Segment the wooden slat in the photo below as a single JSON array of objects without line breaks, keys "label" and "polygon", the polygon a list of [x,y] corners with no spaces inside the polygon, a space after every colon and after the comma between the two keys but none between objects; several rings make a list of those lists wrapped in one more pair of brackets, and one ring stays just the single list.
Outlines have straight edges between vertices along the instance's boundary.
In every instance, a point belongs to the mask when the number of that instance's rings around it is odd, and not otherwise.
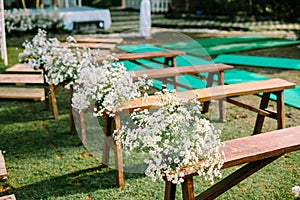
[{"label": "wooden slat", "polygon": [[235,139],[225,142],[225,146],[219,149],[224,151],[226,159],[224,164],[222,168],[227,168],[232,166],[239,165],[257,160],[260,160],[271,157],[279,156],[283,154],[298,150],[300,149],[300,126],[296,126],[266,133]]},{"label": "wooden slat", "polygon": [[162,58],[169,58],[178,56],[183,55],[185,55],[185,52],[180,51],[176,50],[169,50],[167,51],[150,52],[140,53],[133,53],[117,54],[116,57],[120,60],[132,60],[145,59]]},{"label": "wooden slat", "polygon": [[170,68],[155,69],[151,69],[135,71],[133,73],[135,77],[142,77],[144,73],[148,77],[145,77],[149,79],[162,78],[171,77],[175,76],[179,76],[185,74],[189,74],[191,75],[206,72],[218,72],[231,69],[233,68],[233,66],[222,64],[209,64],[209,65],[189,66]]},{"label": "wooden slat", "polygon": [[[191,99],[197,96],[198,101],[202,102],[206,102],[212,100],[219,99],[227,97],[232,97],[244,95],[257,94],[263,92],[273,92],[286,89],[293,88],[295,87],[295,84],[285,80],[281,79],[271,79],[267,80],[259,81],[227,85],[224,85],[194,90],[191,90],[183,92],[177,92],[178,98]],[[153,95],[149,96],[147,101],[145,101],[141,98],[135,100],[131,100],[124,104],[120,108],[120,113],[125,112],[132,112],[136,108],[142,108],[153,109],[156,102],[157,96]]]},{"label": "wooden slat", "polygon": [[63,46],[67,46],[81,48],[87,48],[96,49],[111,50],[115,48],[116,46],[116,44],[102,43],[80,43],[70,44],[72,45],[65,43],[60,44]]},{"label": "wooden slat", "polygon": [[119,44],[123,42],[123,38],[103,38],[87,37],[74,37],[77,42],[92,43],[106,43]]},{"label": "wooden slat", "polygon": [[[194,198],[193,180],[193,176],[198,174],[193,171],[194,170],[188,168],[184,171],[186,183],[182,184],[182,188],[183,200],[214,199],[226,191],[251,175],[264,167],[283,155],[295,151],[300,150],[300,126],[291,127],[283,129],[261,134],[225,141],[224,146],[220,148],[220,153],[222,150],[225,154],[225,162],[222,168],[225,168],[248,163],[242,167],[221,180]],[[165,194],[165,200],[175,199],[175,196],[171,198],[172,194],[176,193],[176,187],[171,187],[171,182],[166,181]]]},{"label": "wooden slat", "polygon": [[12,195],[8,195],[0,197],[0,200],[16,200],[16,198],[14,194],[10,194]]},{"label": "wooden slat", "polygon": [[7,178],[7,171],[6,169],[4,157],[1,151],[0,152],[0,181],[5,181]]},{"label": "wooden slat", "polygon": [[0,74],[0,83],[15,84],[44,84],[43,76],[38,74]]},{"label": "wooden slat", "polygon": [[[293,151],[300,150],[300,126],[293,126],[295,127],[286,128],[265,133],[239,138],[227,141],[224,142],[224,147],[221,147],[219,151],[221,152],[223,151],[225,155],[225,160],[222,169],[243,164],[265,159],[267,158],[280,156]],[[187,176],[194,175],[198,175],[191,170],[187,168],[183,173]]]},{"label": "wooden slat", "polygon": [[45,93],[43,88],[12,88],[0,87],[0,98],[3,99],[25,99],[37,101],[44,101],[45,99]]},{"label": "wooden slat", "polygon": [[6,69],[5,72],[14,73],[40,73],[43,71],[41,70],[36,70],[32,68],[26,64],[24,64],[18,63],[20,64],[15,64],[15,65]]}]

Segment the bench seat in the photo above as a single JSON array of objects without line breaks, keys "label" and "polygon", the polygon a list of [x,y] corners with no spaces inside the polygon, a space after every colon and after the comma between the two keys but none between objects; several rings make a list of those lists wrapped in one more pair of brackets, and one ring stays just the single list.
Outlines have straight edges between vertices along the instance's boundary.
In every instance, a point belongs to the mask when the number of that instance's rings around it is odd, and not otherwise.
[{"label": "bench seat", "polygon": [[42,75],[40,74],[0,74],[0,83],[3,84],[15,84],[19,85],[30,84],[44,84],[44,80]]},{"label": "bench seat", "polygon": [[17,63],[19,64],[16,64],[13,66],[6,69],[5,72],[12,73],[42,73],[42,70],[41,69],[37,70],[36,70],[32,68],[26,64],[21,63]]},{"label": "bench seat", "polygon": [[[182,184],[182,194],[184,200],[203,199],[213,199],[217,197],[254,173],[286,153],[296,151],[300,149],[300,126],[291,127],[283,129],[246,137],[230,140],[224,142],[225,146],[219,149],[225,152],[225,161],[222,168],[226,168],[243,164],[247,164],[242,167],[208,189],[196,197],[194,195],[193,175],[194,176],[198,174],[192,173],[188,170],[186,170],[184,181]],[[165,200],[175,199],[176,186],[170,182],[166,180],[165,195]]]},{"label": "bench seat", "polygon": [[38,101],[44,101],[45,99],[45,92],[43,88],[20,88],[4,87],[0,87],[0,99],[22,99]]},{"label": "bench seat", "polygon": [[5,181],[7,178],[7,172],[5,162],[4,157],[1,151],[0,152],[0,181]]},{"label": "bench seat", "polygon": [[87,42],[85,43],[78,43],[70,44],[72,45],[65,43],[61,43],[62,46],[68,46],[70,45],[70,47],[83,48],[98,49],[107,50],[111,50],[115,48],[116,46],[116,44],[104,43],[91,43]]},{"label": "bench seat", "polygon": [[10,194],[12,195],[8,195],[0,197],[0,200],[16,200],[16,198],[14,194]]},{"label": "bench seat", "polygon": [[122,43],[124,39],[122,38],[103,38],[87,37],[74,37],[77,42],[82,43],[80,42],[89,43],[107,43],[118,44]]}]

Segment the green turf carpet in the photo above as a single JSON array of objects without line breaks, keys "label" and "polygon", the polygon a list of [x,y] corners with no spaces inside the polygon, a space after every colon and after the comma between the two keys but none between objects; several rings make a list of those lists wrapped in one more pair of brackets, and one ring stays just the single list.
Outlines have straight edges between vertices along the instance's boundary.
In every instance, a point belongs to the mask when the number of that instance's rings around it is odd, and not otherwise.
[{"label": "green turf carpet", "polygon": [[134,45],[120,45],[119,44],[118,49],[128,52],[135,53],[148,52],[165,51],[166,49],[158,47],[153,45],[147,44],[138,44]]},{"label": "green turf carpet", "polygon": [[192,38],[188,38],[184,41],[172,42],[170,43],[158,44],[158,46],[170,49],[178,49],[182,50],[186,49],[204,47],[216,46],[224,44],[236,43],[240,43],[240,42],[244,43],[246,42],[257,41],[274,39],[273,37],[262,35],[252,34],[250,35],[244,35],[231,37],[215,38],[210,38],[194,40]]},{"label": "green turf carpet", "polygon": [[[252,81],[265,80],[269,79],[269,78],[261,75],[243,70],[234,69],[225,71],[225,84],[232,84]],[[284,91],[285,97],[285,103],[296,108],[300,108],[300,86],[295,86],[297,87],[293,89],[289,89]],[[206,60],[190,55],[185,55],[183,56],[178,56],[176,59],[178,67],[183,66],[192,65],[196,65],[212,63],[211,61]],[[138,45],[125,45],[118,47],[124,51],[133,52],[141,52],[158,51],[162,51],[166,49],[161,48],[148,44],[140,44]],[[200,79],[193,76],[188,75],[184,75],[178,78],[180,83],[193,88],[201,88],[205,87],[205,82]],[[125,61],[125,66],[130,70],[137,70],[148,69],[140,65],[138,65],[128,61]],[[151,61],[145,60],[139,60],[142,64],[147,66],[151,68],[161,68],[162,66],[158,64]],[[155,80],[153,85],[160,90],[162,85],[160,81]],[[173,89],[173,86],[170,85],[166,86],[170,89]],[[162,63],[164,59],[155,59]],[[184,88],[180,88],[179,87],[180,91],[184,91]],[[271,98],[275,98],[273,95]]]},{"label": "green turf carpet", "polygon": [[[206,47],[205,49],[207,54],[210,55],[214,55],[228,53],[243,51],[250,50],[266,48],[270,48],[277,47],[293,45],[300,44],[300,41],[296,41],[281,39],[282,40],[276,39],[272,40],[258,41],[255,41],[247,43],[236,43],[226,44],[214,46]],[[203,56],[203,52],[202,49],[196,48],[195,49],[191,48],[192,49],[188,49],[184,50],[186,53],[198,56]]]},{"label": "green turf carpet", "polygon": [[254,56],[239,55],[233,54],[222,54],[217,56],[214,60],[215,63],[223,63],[237,65],[255,66],[258,67],[269,67],[276,68],[289,69],[293,69],[300,70],[300,61],[299,59],[281,58],[272,57]]},{"label": "green turf carpet", "polygon": [[[245,70],[231,69],[233,70],[229,70],[225,71],[225,83],[228,84],[233,84],[247,82],[253,81],[266,80],[270,78],[251,72],[249,72]],[[284,91],[285,103],[286,104],[300,109],[300,86],[296,86],[295,88],[286,90]],[[276,98],[275,95],[271,95],[270,99],[274,99]]]}]

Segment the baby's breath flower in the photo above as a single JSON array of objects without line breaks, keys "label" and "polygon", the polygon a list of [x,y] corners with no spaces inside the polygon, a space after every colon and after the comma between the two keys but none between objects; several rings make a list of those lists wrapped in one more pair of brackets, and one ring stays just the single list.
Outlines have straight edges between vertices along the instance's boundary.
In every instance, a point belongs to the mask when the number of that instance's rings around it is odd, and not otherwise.
[{"label": "baby's breath flower", "polygon": [[72,100],[72,106],[80,111],[86,109],[90,106],[96,105],[96,112],[94,112],[94,116],[101,116],[104,114],[111,116],[113,116],[122,103],[131,99],[137,98],[142,96],[140,89],[144,87],[149,83],[146,80],[140,79],[134,82],[133,80],[132,73],[127,72],[123,62],[104,62],[100,63],[96,62],[90,62],[89,66],[81,69],[79,72],[80,75],[78,79],[76,79],[74,87],[74,94],[81,94],[77,97],[85,96],[89,103],[81,104],[79,100],[76,100],[77,96],[74,96]]},{"label": "baby's breath flower", "polygon": [[164,177],[173,183],[182,183],[184,174],[183,170],[187,167],[194,172],[197,172],[211,182],[215,176],[221,176],[220,170],[223,164],[223,152],[219,152],[219,148],[222,144],[219,138],[220,131],[214,129],[213,125],[209,121],[201,117],[201,107],[199,102],[193,99],[188,102],[187,100],[179,100],[174,93],[166,91],[156,93],[158,94],[157,105],[161,108],[153,111],[137,109],[130,115],[136,127],[134,128],[129,128],[129,124],[124,125],[117,136],[120,141],[120,133],[124,152],[128,155],[136,151],[147,153],[149,157],[143,161],[147,164],[145,174],[154,181],[159,180],[163,180]]},{"label": "baby's breath flower", "polygon": [[300,196],[300,186],[294,186],[292,189],[292,193],[294,193],[296,199],[297,198]]}]

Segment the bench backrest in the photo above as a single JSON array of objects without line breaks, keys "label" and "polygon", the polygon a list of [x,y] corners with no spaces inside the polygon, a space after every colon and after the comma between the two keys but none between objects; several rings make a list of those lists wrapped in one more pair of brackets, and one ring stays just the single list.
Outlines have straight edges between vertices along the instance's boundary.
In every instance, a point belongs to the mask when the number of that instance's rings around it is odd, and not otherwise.
[{"label": "bench backrest", "polygon": [[[181,92],[177,92],[178,98],[191,99],[197,96],[198,101],[205,102],[216,99],[220,99],[228,97],[233,97],[245,95],[257,94],[263,92],[271,92],[282,91],[285,89],[294,88],[295,84],[288,81],[281,79],[277,78],[273,79],[251,82],[243,83],[228,85],[224,85],[206,88]],[[142,98],[131,100],[121,106],[118,113],[128,112],[132,112],[135,108],[150,109],[155,109],[155,107],[157,98],[156,94],[148,97],[147,101],[143,100]]]}]

